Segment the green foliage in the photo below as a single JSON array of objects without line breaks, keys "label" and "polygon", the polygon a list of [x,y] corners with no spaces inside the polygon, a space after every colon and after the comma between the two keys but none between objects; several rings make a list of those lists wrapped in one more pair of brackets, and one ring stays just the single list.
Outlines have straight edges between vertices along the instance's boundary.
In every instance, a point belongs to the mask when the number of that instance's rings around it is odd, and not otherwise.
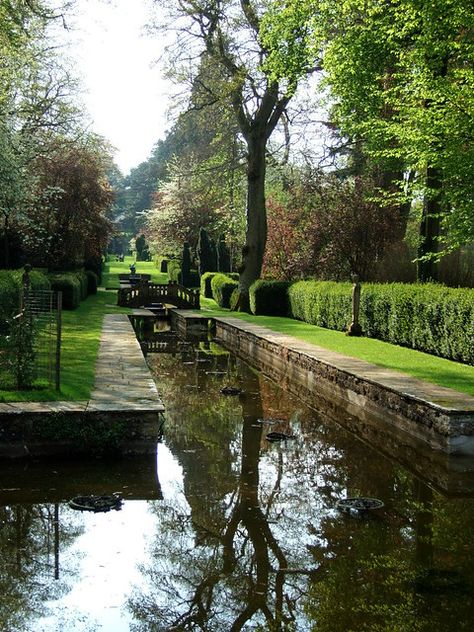
[{"label": "green foliage", "polygon": [[80,270],[75,273],[78,279],[80,284],[81,300],[84,300],[88,295],[88,288],[89,282],[87,274],[85,270]]},{"label": "green foliage", "polygon": [[252,284],[249,291],[250,305],[251,312],[256,315],[270,315],[287,316],[289,307],[287,293],[290,286],[290,282],[267,280],[260,279]]},{"label": "green foliage", "polygon": [[[304,72],[306,62],[323,68],[332,106],[332,123],[348,138],[358,142],[366,153],[387,172],[412,173],[408,191],[412,199],[437,200],[444,230],[443,239],[447,248],[474,240],[472,185],[474,175],[474,41],[472,37],[474,18],[471,0],[433,0],[429,3],[407,0],[385,3],[375,0],[332,3],[324,0],[288,0],[267,17],[265,43],[271,52],[270,65],[275,77],[285,77],[292,83]],[[399,186],[400,194],[405,186]]]},{"label": "green foliage", "polygon": [[[360,322],[365,336],[408,347],[457,361],[474,364],[474,289],[450,288],[435,284],[395,284],[363,284],[361,293]],[[352,310],[351,283],[300,281],[291,285],[288,290],[291,316],[319,327],[344,331],[351,320]]]},{"label": "green foliage", "polygon": [[190,287],[191,285],[191,277],[190,279],[191,272],[191,256],[190,247],[188,242],[184,242],[182,254],[181,277],[181,282],[183,286]]},{"label": "green foliage", "polygon": [[26,310],[21,316],[19,315],[9,321],[9,331],[4,349],[4,353],[6,360],[7,370],[14,377],[17,389],[23,390],[33,385],[36,375],[36,353],[34,348],[35,336],[35,331],[34,320]]},{"label": "green foliage", "polygon": [[216,250],[213,242],[205,229],[201,227],[199,233],[199,238],[197,248],[197,254],[199,262],[199,273],[200,277],[206,272],[217,270],[217,263]]},{"label": "green foliage", "polygon": [[231,271],[230,252],[226,242],[225,236],[222,234],[218,241],[217,246],[217,268],[219,272],[228,273]]},{"label": "green foliage", "polygon": [[299,281],[291,285],[288,290],[288,298],[292,317],[323,327],[340,331],[345,330],[351,319],[352,302],[351,293],[351,283],[344,283],[317,281]]},{"label": "green foliage", "polygon": [[[49,276],[51,284],[53,290],[62,292],[62,308],[68,310],[72,310],[77,308],[83,297],[83,281],[81,281],[82,277],[73,272],[63,272],[61,273],[53,273]],[[87,277],[85,274],[86,286],[86,294],[87,292]]]},{"label": "green foliage", "polygon": [[211,281],[212,297],[220,307],[224,307],[229,308],[232,294],[237,287],[238,289],[238,282],[230,277],[220,273],[216,273],[213,277]]},{"label": "green foliage", "polygon": [[173,259],[168,262],[168,272],[169,280],[175,282],[179,282],[181,274],[181,262],[178,260]]},{"label": "green foliage", "polygon": [[[0,331],[6,328],[6,321],[18,313],[20,302],[20,295],[22,284],[23,268],[16,270],[0,270]],[[33,290],[41,290],[50,289],[50,284],[47,274],[39,270],[31,270],[29,274],[30,280],[30,288]]]},{"label": "green foliage", "polygon": [[212,298],[212,290],[211,283],[213,278],[218,272],[206,272],[201,275],[200,282],[200,291],[201,295],[207,298]]},{"label": "green foliage", "polygon": [[98,277],[96,273],[90,270],[86,270],[85,272],[87,276],[88,285],[87,286],[87,295],[96,294],[99,280],[98,282]]},{"label": "green foliage", "polygon": [[11,270],[0,270],[0,331],[5,330],[7,319],[11,318],[19,308],[20,289],[21,288]]}]

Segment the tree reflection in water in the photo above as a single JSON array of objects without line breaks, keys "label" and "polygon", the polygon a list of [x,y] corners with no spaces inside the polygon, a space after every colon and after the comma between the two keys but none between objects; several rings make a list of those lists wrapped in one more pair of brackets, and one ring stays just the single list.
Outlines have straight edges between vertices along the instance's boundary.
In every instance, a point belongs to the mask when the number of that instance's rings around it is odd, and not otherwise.
[{"label": "tree reflection in water", "polygon": [[[464,536],[474,516],[473,500],[450,501],[434,493],[396,462],[389,461],[337,425],[304,407],[243,363],[223,354],[215,355],[202,348],[186,354],[187,365],[181,365],[178,358],[149,357],[167,405],[166,444],[182,468],[183,480],[165,495],[165,503],[155,506],[158,533],[147,564],[141,569],[146,581],[129,602],[137,630],[314,630],[320,632],[376,631],[395,632],[470,629],[474,623],[469,587],[473,584],[473,543]],[[334,509],[337,499],[349,495],[365,495],[383,498],[387,509],[374,520],[356,520],[341,515]],[[427,590],[419,583],[424,572],[439,568],[456,568],[462,578],[456,593]],[[264,438],[270,427],[258,421],[266,416],[286,420],[272,429],[298,433],[299,440],[282,445],[269,445]],[[244,392],[239,398],[224,398],[218,393],[224,382],[240,386]],[[228,373],[222,380],[215,375],[221,369]],[[160,373],[171,377],[160,381]],[[201,362],[207,354],[208,365]]]}]

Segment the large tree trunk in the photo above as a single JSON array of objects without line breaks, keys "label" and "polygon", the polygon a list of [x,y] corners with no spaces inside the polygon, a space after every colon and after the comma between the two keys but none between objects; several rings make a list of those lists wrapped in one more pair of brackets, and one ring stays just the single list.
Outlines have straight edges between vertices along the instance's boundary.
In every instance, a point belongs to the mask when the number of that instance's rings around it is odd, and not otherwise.
[{"label": "large tree trunk", "polygon": [[237,307],[238,311],[249,311],[249,289],[252,283],[260,277],[267,238],[267,224],[265,198],[266,150],[267,137],[261,129],[249,135],[247,142],[248,147],[247,166],[247,211],[246,238],[242,253],[242,263],[240,268],[239,287],[239,299]]},{"label": "large tree trunk", "polygon": [[439,247],[440,225],[440,214],[439,193],[441,190],[441,181],[439,171],[433,168],[428,168],[427,173],[426,183],[429,193],[425,198],[423,204],[423,210],[420,228],[420,235],[421,239],[418,251],[418,280],[422,282],[433,281],[438,280],[438,264],[433,257],[425,259],[426,256],[438,252]]}]

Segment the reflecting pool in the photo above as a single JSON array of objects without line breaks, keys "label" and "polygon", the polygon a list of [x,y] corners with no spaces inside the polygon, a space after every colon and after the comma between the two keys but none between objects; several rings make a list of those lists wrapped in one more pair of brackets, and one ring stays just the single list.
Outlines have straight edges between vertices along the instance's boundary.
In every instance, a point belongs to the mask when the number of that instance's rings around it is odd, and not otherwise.
[{"label": "reflecting pool", "polygon": [[[474,538],[474,503],[470,482],[463,493],[462,480],[458,479],[454,498],[431,486],[429,471],[420,476],[416,468],[386,456],[328,417],[308,407],[213,342],[185,343],[166,333],[166,344],[156,344],[147,358],[166,406],[165,433],[156,456],[113,461],[0,464],[0,630],[122,631],[187,630],[293,630],[325,632],[392,632],[474,630]],[[122,510],[96,514],[71,510],[67,501],[77,494],[121,492],[124,502]],[[355,495],[383,500],[384,508],[365,514],[338,511],[337,500]],[[276,443],[266,439],[270,431],[296,437]],[[241,389],[240,395],[224,396],[220,390],[228,385]]]}]

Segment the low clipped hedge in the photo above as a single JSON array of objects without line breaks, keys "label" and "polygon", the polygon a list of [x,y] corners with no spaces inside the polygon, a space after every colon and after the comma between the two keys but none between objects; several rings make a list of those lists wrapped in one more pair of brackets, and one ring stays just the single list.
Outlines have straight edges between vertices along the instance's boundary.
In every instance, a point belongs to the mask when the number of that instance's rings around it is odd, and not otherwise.
[{"label": "low clipped hedge", "polygon": [[220,307],[229,308],[231,303],[231,296],[235,289],[238,288],[238,281],[222,273],[215,273],[211,281],[212,297]]},{"label": "low clipped hedge", "polygon": [[206,298],[213,298],[211,283],[215,275],[220,274],[225,276],[233,280],[238,281],[239,279],[239,273],[230,273],[210,272],[206,272],[201,275],[200,284],[200,294]]},{"label": "low clipped hedge", "polygon": [[[437,284],[377,284],[363,283],[361,292],[360,323],[364,335],[468,364],[474,364],[474,289],[450,288]],[[352,283],[300,281],[290,285],[288,289],[289,311],[290,316],[312,324],[331,329],[345,331],[352,318]]]},{"label": "low clipped hedge", "polygon": [[290,282],[259,279],[252,284],[249,291],[250,307],[252,313],[256,315],[265,315],[288,316],[289,309],[288,294],[288,289],[291,285]]},{"label": "low clipped hedge", "polygon": [[59,272],[50,274],[50,280],[52,289],[62,292],[62,308],[68,310],[73,310],[78,306],[83,296],[83,289],[80,276],[74,272]]}]

